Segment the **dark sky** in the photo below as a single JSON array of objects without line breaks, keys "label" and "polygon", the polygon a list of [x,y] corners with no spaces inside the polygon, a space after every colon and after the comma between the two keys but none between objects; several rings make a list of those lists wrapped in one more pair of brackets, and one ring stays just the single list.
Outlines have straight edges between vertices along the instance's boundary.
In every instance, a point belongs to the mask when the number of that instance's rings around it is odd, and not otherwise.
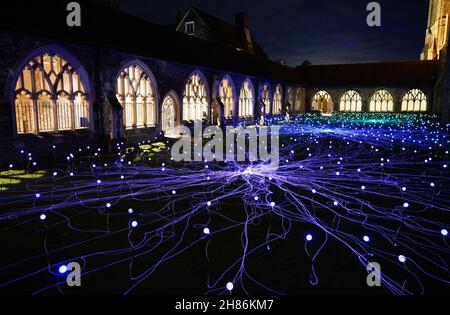
[{"label": "dark sky", "polygon": [[382,26],[377,28],[369,28],[366,23],[367,14],[366,7],[371,0],[208,0],[121,0],[121,9],[131,14],[139,16],[159,24],[175,24],[177,9],[184,13],[190,4],[233,24],[235,12],[243,11],[247,13],[252,34],[273,60],[285,60],[291,67],[300,64],[306,59],[315,64],[405,60],[418,59],[423,46],[428,10],[428,0],[378,0],[382,8]]}]

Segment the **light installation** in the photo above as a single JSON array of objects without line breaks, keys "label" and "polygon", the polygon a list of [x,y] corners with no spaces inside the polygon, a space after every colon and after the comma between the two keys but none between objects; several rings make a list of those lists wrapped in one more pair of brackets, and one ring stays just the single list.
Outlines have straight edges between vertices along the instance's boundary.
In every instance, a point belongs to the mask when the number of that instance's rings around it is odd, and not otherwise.
[{"label": "light installation", "polygon": [[[66,161],[61,161],[49,168],[44,176],[37,176],[38,166],[23,162],[34,156],[25,150],[17,153],[20,158],[1,174],[2,180],[0,225],[5,256],[0,266],[1,271],[0,291],[22,286],[36,294],[64,291],[65,278],[58,276],[61,267],[72,261],[80,263],[84,279],[93,278],[105,272],[125,267],[126,272],[116,274],[116,293],[131,294],[162,276],[158,272],[166,265],[203,265],[199,277],[194,279],[203,289],[199,293],[213,294],[292,293],[293,286],[315,290],[328,277],[333,277],[323,266],[337,263],[342,256],[355,274],[363,274],[370,263],[377,262],[382,266],[383,289],[394,294],[424,294],[434,285],[448,288],[450,281],[448,273],[450,252],[448,243],[450,187],[448,183],[449,141],[448,126],[440,124],[433,116],[409,114],[374,114],[350,113],[326,117],[310,114],[295,116],[289,124],[272,118],[267,124],[281,124],[280,147],[280,166],[277,170],[269,169],[262,163],[207,162],[177,163],[170,161],[170,141],[149,141],[132,148],[117,142],[115,158],[109,158],[94,146],[75,148]],[[297,275],[299,271],[310,277],[292,279],[294,285],[283,287],[288,280],[279,281],[276,271]],[[284,268],[287,252],[292,253],[294,269]],[[19,251],[14,244],[19,237],[29,245]],[[332,251],[338,251],[334,261],[327,259]],[[32,243],[39,250],[29,250]],[[18,171],[18,164],[26,168]]]}]

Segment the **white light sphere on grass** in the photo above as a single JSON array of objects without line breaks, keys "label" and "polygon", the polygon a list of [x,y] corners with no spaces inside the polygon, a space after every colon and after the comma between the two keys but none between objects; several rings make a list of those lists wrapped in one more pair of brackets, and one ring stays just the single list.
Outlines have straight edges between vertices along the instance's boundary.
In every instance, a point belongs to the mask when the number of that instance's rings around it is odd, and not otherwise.
[{"label": "white light sphere on grass", "polygon": [[61,265],[58,270],[60,274],[63,274],[67,272],[67,270],[68,270],[66,265]]}]

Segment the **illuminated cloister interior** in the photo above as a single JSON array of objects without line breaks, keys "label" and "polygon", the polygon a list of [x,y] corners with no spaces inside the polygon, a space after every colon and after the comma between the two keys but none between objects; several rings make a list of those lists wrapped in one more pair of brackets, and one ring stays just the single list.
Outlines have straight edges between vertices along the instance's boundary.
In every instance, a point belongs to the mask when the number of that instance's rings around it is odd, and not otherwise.
[{"label": "illuminated cloister interior", "polygon": [[282,110],[282,90],[281,85],[277,85],[275,91],[273,99],[273,114],[278,115],[276,114],[281,114]]},{"label": "illuminated cloister interior", "polygon": [[20,74],[17,80],[15,90],[15,106],[16,130],[18,134],[45,132],[54,132],[88,128],[89,124],[89,103],[87,99],[84,85],[80,78],[79,74],[73,66],[63,58],[55,54],[44,54],[38,56],[27,62]]},{"label": "illuminated cloister interior", "polygon": [[362,99],[358,92],[354,91],[355,90],[351,90],[346,92],[345,92],[340,101],[340,111],[355,112],[361,112],[362,108]]},{"label": "illuminated cloister interior", "polygon": [[165,135],[173,135],[174,133],[175,123],[176,111],[175,102],[172,96],[169,95],[164,98],[162,105],[161,118],[162,130],[164,131]]},{"label": "illuminated cloister interior", "polygon": [[426,95],[420,90],[418,89],[414,89],[406,93],[404,97],[403,97],[401,110],[404,112],[422,112],[427,111],[427,99]]},{"label": "illuminated cloister interior", "polygon": [[230,119],[233,117],[235,100],[233,91],[233,87],[231,82],[229,78],[225,78],[220,82],[219,87],[219,96],[221,101],[224,106],[224,118],[226,119]]},{"label": "illuminated cloister interior", "polygon": [[262,88],[261,95],[261,100],[264,105],[264,106],[261,111],[262,112],[266,114],[270,114],[270,105],[271,107],[270,100],[270,93],[269,89],[268,84],[264,84]]},{"label": "illuminated cloister interior", "polygon": [[297,107],[297,93],[296,89],[292,87],[288,87],[286,96],[287,98],[287,106],[291,112],[294,111],[298,110]]},{"label": "illuminated cloister interior", "polygon": [[126,129],[150,127],[155,125],[155,113],[156,109],[155,104],[155,98],[154,87],[149,75],[138,65],[131,65],[122,70],[117,80],[117,98],[124,109],[124,113],[123,117],[124,121],[124,125]]},{"label": "illuminated cloister interior", "polygon": [[207,91],[205,83],[199,74],[193,73],[189,78],[185,86],[183,94],[183,120],[188,121],[201,120],[207,118],[208,110],[208,100]]},{"label": "illuminated cloister interior", "polygon": [[377,90],[372,96],[370,100],[370,112],[392,112],[394,109],[394,104],[393,97],[391,93],[385,90]]},{"label": "illuminated cloister interior", "polygon": [[240,117],[252,117],[253,115],[253,109],[254,105],[253,100],[253,93],[252,88],[250,83],[247,79],[242,85],[240,92],[239,103],[239,113]]},{"label": "illuminated cloister interior", "polygon": [[333,102],[330,94],[326,91],[319,91],[314,95],[312,103],[312,110],[320,111],[323,113],[328,114],[333,112]]}]

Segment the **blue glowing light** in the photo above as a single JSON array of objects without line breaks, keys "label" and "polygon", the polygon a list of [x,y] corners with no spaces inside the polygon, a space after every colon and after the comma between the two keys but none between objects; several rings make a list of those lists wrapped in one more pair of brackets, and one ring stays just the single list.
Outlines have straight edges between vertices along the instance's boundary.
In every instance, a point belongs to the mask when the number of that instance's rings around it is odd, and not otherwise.
[{"label": "blue glowing light", "polygon": [[366,241],[366,243],[370,242],[370,237],[368,236],[364,236],[363,239],[365,243]]},{"label": "blue glowing light", "polygon": [[210,233],[210,229],[206,227],[203,229],[203,233],[206,235],[209,235]]},{"label": "blue glowing light", "polygon": [[229,291],[232,291],[234,288],[234,284],[232,282],[228,282],[226,285],[226,289]]},{"label": "blue glowing light", "polygon": [[448,236],[448,230],[446,229],[442,229],[441,231],[441,235],[444,236]]},{"label": "blue glowing light", "polygon": [[400,255],[398,258],[398,259],[401,263],[405,263],[407,259],[404,255]]},{"label": "blue glowing light", "polygon": [[132,227],[134,228],[138,226],[138,222],[136,221],[132,221],[131,224]]},{"label": "blue glowing light", "polygon": [[308,242],[312,241],[313,237],[311,234],[307,234],[309,235],[306,235],[306,239]]},{"label": "blue glowing light", "polygon": [[66,265],[61,265],[58,270],[60,274],[65,274],[67,271],[68,270]]}]

